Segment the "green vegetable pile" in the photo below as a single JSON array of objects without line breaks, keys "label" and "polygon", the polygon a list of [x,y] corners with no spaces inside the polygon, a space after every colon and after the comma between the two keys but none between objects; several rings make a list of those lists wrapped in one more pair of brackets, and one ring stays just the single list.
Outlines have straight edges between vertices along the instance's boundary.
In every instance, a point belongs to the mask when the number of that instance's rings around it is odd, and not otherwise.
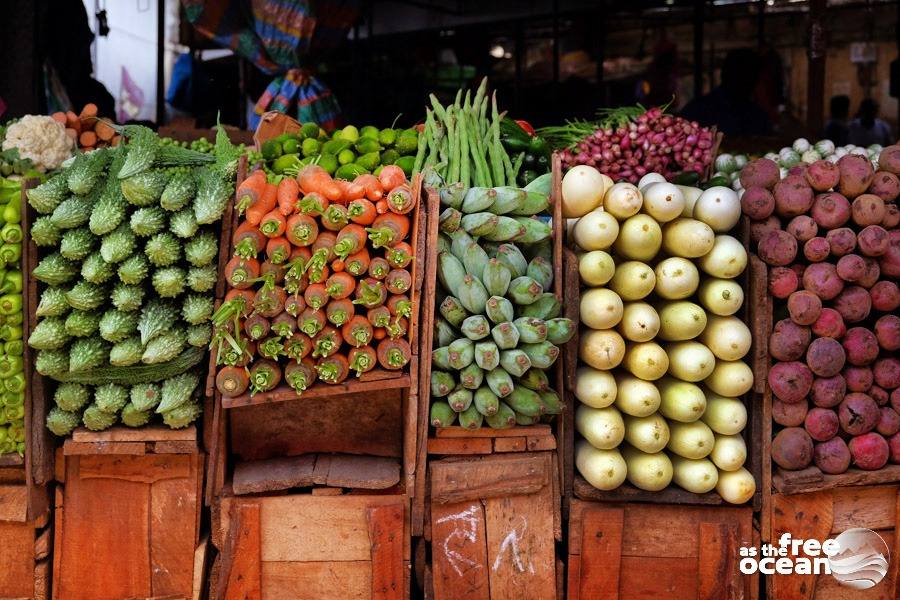
[{"label": "green vegetable pile", "polygon": [[36,314],[38,321],[27,342],[36,350],[35,370],[59,382],[54,397],[56,405],[47,416],[47,427],[57,435],[67,435],[80,423],[92,430],[104,430],[119,421],[130,427],[143,426],[157,413],[172,428],[186,427],[202,413],[197,397],[201,376],[199,366],[210,342],[220,236],[215,228],[233,194],[239,149],[232,145],[220,126],[212,155],[164,143],[148,128],[125,125],[126,144],[78,155],[70,166],[27,193],[29,203],[40,216],[31,225],[31,238],[42,249],[40,262],[31,274],[42,284]]},{"label": "green vegetable pile", "polygon": [[431,423],[436,427],[448,427],[457,422],[467,429],[479,429],[485,420],[493,429],[535,424],[545,415],[558,414],[564,408],[559,396],[551,387],[547,372],[561,352],[558,346],[569,341],[575,332],[574,322],[560,317],[561,303],[550,290],[553,283],[551,228],[547,220],[535,217],[548,211],[550,174],[542,175],[523,189],[514,187],[519,164],[512,164],[501,143],[496,101],[492,101],[492,118],[488,120],[484,82],[470,102],[470,95],[445,108],[432,96],[433,114],[429,111],[417,166],[424,166],[426,183],[438,188],[443,207],[438,244],[439,314],[435,316],[431,382]]},{"label": "green vegetable pile", "polygon": [[19,182],[0,177],[0,243],[0,322],[0,392],[0,454],[16,452],[24,456],[25,440],[24,414],[25,378],[23,364],[23,278],[21,267],[22,230],[20,225],[21,217],[21,190]]},{"label": "green vegetable pile", "polygon": [[261,158],[270,181],[277,181],[279,176],[287,175],[294,176],[300,168],[309,164],[317,164],[335,178],[351,181],[361,174],[373,173],[377,176],[384,165],[396,165],[400,167],[410,177],[419,143],[419,133],[414,129],[379,129],[373,126],[357,127],[350,125],[328,134],[313,123],[307,123],[296,133],[285,133],[264,143],[261,148]]},{"label": "green vegetable pile", "polygon": [[550,172],[550,164],[551,150],[549,144],[540,136],[525,129],[521,123],[504,117],[500,123],[500,141],[507,153],[514,157],[514,163],[522,165],[516,176],[516,183],[521,186],[527,185],[539,176]]}]

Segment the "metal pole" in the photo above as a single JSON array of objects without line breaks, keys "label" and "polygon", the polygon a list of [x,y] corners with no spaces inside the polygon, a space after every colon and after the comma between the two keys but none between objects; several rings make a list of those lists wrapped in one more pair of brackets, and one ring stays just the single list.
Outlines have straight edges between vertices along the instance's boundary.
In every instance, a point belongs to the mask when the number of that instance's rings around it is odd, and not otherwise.
[{"label": "metal pole", "polygon": [[693,23],[693,40],[694,80],[694,97],[700,97],[703,92],[703,56],[704,34],[704,10],[705,0],[694,0]]},{"label": "metal pole", "polygon": [[808,54],[807,120],[807,124],[810,135],[817,135],[823,126],[824,112],[825,81],[826,42],[825,15],[827,0],[811,0],[809,4],[809,16],[810,22],[809,31]]},{"label": "metal pole", "polygon": [[165,118],[165,84],[164,61],[165,37],[165,0],[156,0],[157,6],[157,45],[156,60],[157,64],[156,83],[156,126],[162,126]]}]

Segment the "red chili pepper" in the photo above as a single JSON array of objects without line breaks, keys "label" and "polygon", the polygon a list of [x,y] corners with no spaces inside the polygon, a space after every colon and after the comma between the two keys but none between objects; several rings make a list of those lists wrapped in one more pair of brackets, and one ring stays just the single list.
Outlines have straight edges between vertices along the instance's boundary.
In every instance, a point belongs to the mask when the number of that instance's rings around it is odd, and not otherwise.
[{"label": "red chili pepper", "polygon": [[524,120],[515,120],[515,124],[516,122],[524,132],[525,131],[529,136],[534,136],[536,132],[532,125],[528,121]]}]

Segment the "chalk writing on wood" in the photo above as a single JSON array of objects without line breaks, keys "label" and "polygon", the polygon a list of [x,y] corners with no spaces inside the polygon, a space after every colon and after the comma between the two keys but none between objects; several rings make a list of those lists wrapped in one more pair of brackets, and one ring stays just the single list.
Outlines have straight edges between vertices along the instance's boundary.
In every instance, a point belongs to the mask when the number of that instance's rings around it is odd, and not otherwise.
[{"label": "chalk writing on wood", "polygon": [[472,505],[467,509],[458,513],[447,515],[436,520],[436,523],[453,522],[453,530],[444,539],[442,544],[443,550],[448,561],[458,575],[462,578],[466,570],[482,568],[482,565],[467,557],[451,547],[454,541],[477,543],[478,520],[480,516],[480,506]]},{"label": "chalk writing on wood", "polygon": [[518,571],[523,573],[527,571],[532,574],[536,572],[529,556],[520,550],[520,540],[523,539],[528,526],[527,521],[524,516],[520,516],[518,525],[512,528],[501,543],[494,562],[491,569],[496,572],[500,567],[503,561],[503,558],[508,550],[512,557],[512,561],[514,566]]}]

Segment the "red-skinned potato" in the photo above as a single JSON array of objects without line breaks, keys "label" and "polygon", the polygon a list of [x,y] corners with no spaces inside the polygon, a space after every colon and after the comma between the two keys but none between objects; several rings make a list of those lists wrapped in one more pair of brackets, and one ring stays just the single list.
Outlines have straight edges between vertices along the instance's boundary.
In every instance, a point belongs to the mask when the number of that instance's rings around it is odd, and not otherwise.
[{"label": "red-skinned potato", "polygon": [[826,474],[841,474],[847,471],[851,462],[852,457],[845,441],[839,437],[834,437],[828,441],[816,444],[814,450],[814,462],[816,466]]},{"label": "red-skinned potato", "polygon": [[842,339],[842,344],[845,350],[847,357],[847,361],[850,365],[857,366],[863,366],[871,364],[878,357],[879,347],[878,342],[874,333],[868,329],[863,327],[851,327]]},{"label": "red-skinned potato", "polygon": [[774,197],[768,189],[757,186],[746,188],[741,197],[742,212],[752,219],[757,220],[763,220],[772,215],[775,207],[775,202]]},{"label": "red-skinned potato", "polygon": [[776,323],[769,339],[769,351],[773,358],[780,361],[794,361],[802,358],[810,342],[811,337],[809,328],[798,325],[789,319],[785,319]]},{"label": "red-skinned potato", "polygon": [[812,341],[807,351],[806,358],[806,362],[810,369],[816,376],[826,378],[839,374],[844,366],[846,358],[844,350],[840,343],[836,340],[826,337],[824,338],[818,338]]},{"label": "red-skinned potato", "polygon": [[881,198],[873,194],[862,194],[854,199],[851,205],[851,217],[854,223],[862,227],[870,225],[879,224],[883,221],[885,214],[885,203]]},{"label": "red-skinned potato", "polygon": [[828,242],[825,237],[818,236],[810,239],[804,243],[803,249],[803,253],[806,259],[811,262],[821,262],[827,259],[831,252],[830,244]]},{"label": "red-skinned potato", "polygon": [[775,396],[785,402],[794,403],[802,401],[810,391],[813,379],[813,374],[805,364],[797,361],[777,363],[773,365],[768,374],[768,382]]},{"label": "red-skinned potato", "polygon": [[808,168],[808,164],[801,162],[791,167],[788,171],[788,176],[793,176],[800,177],[805,179]]},{"label": "red-skinned potato", "polygon": [[857,242],[855,233],[849,228],[844,227],[830,230],[826,234],[826,238],[829,243],[833,255],[839,257],[846,255],[852,252],[856,247]]},{"label": "red-skinned potato", "polygon": [[868,290],[872,300],[872,305],[874,309],[882,312],[891,312],[900,307],[900,289],[894,281],[883,280],[878,282]]},{"label": "red-skinned potato", "polygon": [[809,407],[806,401],[795,403],[788,403],[775,399],[772,404],[772,419],[776,424],[788,427],[803,426]]},{"label": "red-skinned potato", "polygon": [[880,257],[878,263],[883,276],[895,278],[900,278],[900,229],[895,229],[890,232],[890,244],[885,254]]},{"label": "red-skinned potato", "polygon": [[768,232],[780,229],[781,225],[780,220],[775,215],[771,215],[763,220],[755,220],[750,223],[750,235],[752,243],[758,243]]},{"label": "red-skinned potato", "polygon": [[883,256],[887,252],[890,242],[889,232],[879,225],[868,225],[857,236],[857,245],[861,253],[866,256],[873,257]]},{"label": "red-skinned potato", "polygon": [[834,229],[842,226],[850,219],[851,213],[851,206],[847,198],[836,192],[821,193],[816,196],[810,213],[812,217],[819,226],[824,229]]},{"label": "red-skinned potato", "polygon": [[896,175],[900,175],[900,146],[896,145],[892,145],[883,148],[878,158],[879,169]]},{"label": "red-skinned potato", "polygon": [[896,228],[900,223],[900,208],[893,202],[886,205],[885,216],[881,224],[885,229],[890,230]]},{"label": "red-skinned potato", "polygon": [[864,434],[874,430],[880,418],[880,410],[874,400],[866,394],[860,393],[850,393],[844,398],[839,407],[838,411],[841,427],[846,433],[856,436]]},{"label": "red-skinned potato", "polygon": [[864,366],[860,367],[851,365],[846,367],[842,372],[842,376],[845,380],[847,391],[854,392],[865,393],[869,391],[874,383],[874,376],[870,367]]},{"label": "red-skinned potato", "polygon": [[900,386],[891,391],[890,396],[890,400],[889,400],[891,407],[900,413]]},{"label": "red-skinned potato", "polygon": [[823,301],[832,300],[843,290],[844,284],[843,280],[838,275],[835,266],[829,263],[815,263],[808,266],[803,273],[802,282],[803,288],[813,293]]},{"label": "red-skinned potato", "polygon": [[776,184],[773,193],[775,200],[775,213],[782,217],[793,217],[807,213],[812,206],[814,199],[814,193],[803,175],[789,175]]},{"label": "red-skinned potato", "polygon": [[798,242],[805,242],[816,236],[818,232],[818,226],[812,217],[804,214],[795,217],[790,220],[786,227],[786,231],[795,237]]},{"label": "red-skinned potato", "polygon": [[879,264],[875,259],[868,257],[864,257],[865,269],[863,276],[861,279],[857,281],[857,284],[864,288],[869,289],[878,282],[881,273]]},{"label": "red-skinned potato", "polygon": [[897,433],[889,438],[888,441],[890,452],[890,462],[895,463],[900,463],[900,433]]},{"label": "red-skinned potato", "polygon": [[818,318],[811,328],[813,333],[819,337],[826,337],[836,339],[840,339],[846,332],[846,327],[844,323],[843,318],[838,311],[830,307],[822,308],[822,310]]},{"label": "red-skinned potato", "polygon": [[890,454],[889,446],[885,438],[877,433],[873,432],[858,436],[850,440],[848,447],[853,458],[853,464],[859,468],[865,470],[876,470],[882,468],[888,461]]},{"label": "red-skinned potato", "polygon": [[875,400],[876,404],[880,407],[888,405],[890,399],[890,395],[887,391],[882,388],[878,386],[873,385],[866,393]]},{"label": "red-skinned potato", "polygon": [[838,406],[843,399],[846,393],[846,383],[841,375],[824,378],[815,378],[812,385],[810,394],[812,402],[816,406],[824,408],[832,408]]},{"label": "red-skinned potato", "polygon": [[834,299],[832,304],[833,308],[839,312],[846,323],[857,323],[863,321],[869,314],[871,310],[871,298],[868,291],[864,287],[850,285],[844,288],[840,294]]},{"label": "red-skinned potato", "polygon": [[853,154],[849,154],[842,157],[838,160],[837,165],[840,171],[840,177],[836,190],[848,198],[855,198],[866,191],[874,178],[874,170],[868,158]]},{"label": "red-skinned potato", "polygon": [[785,231],[781,230],[772,230],[765,234],[760,240],[758,246],[758,254],[759,258],[768,264],[774,266],[785,266],[791,263],[796,257],[798,248],[796,238]]},{"label": "red-skinned potato", "polygon": [[812,439],[818,442],[824,442],[834,437],[838,432],[840,426],[838,416],[832,409],[815,407],[809,410],[804,421],[804,427]]},{"label": "red-skinned potato", "polygon": [[893,314],[888,314],[880,317],[876,323],[874,329],[875,335],[880,347],[885,351],[890,352],[894,352],[900,349],[900,316]]},{"label": "red-skinned potato", "polygon": [[890,407],[884,406],[880,408],[880,418],[875,431],[884,436],[891,436],[900,431],[900,415]]},{"label": "red-skinned potato", "polygon": [[808,183],[816,192],[824,192],[833,188],[838,184],[840,177],[840,171],[837,165],[826,160],[818,160],[809,165],[805,174]]},{"label": "red-skinned potato", "polygon": [[867,191],[880,197],[887,203],[895,200],[900,192],[900,179],[894,174],[884,170],[880,170],[875,172],[873,180]]},{"label": "red-skinned potato", "polygon": [[739,177],[742,187],[745,189],[755,186],[771,189],[779,182],[780,176],[780,170],[777,164],[769,159],[761,158],[750,161],[742,170]]},{"label": "red-skinned potato", "polygon": [[839,258],[836,265],[836,272],[841,279],[847,282],[856,282],[860,280],[865,276],[866,268],[866,264],[862,256],[854,254],[848,254]]},{"label": "red-skinned potato", "polygon": [[884,357],[878,359],[873,366],[872,370],[875,384],[886,390],[893,390],[900,387],[900,359],[892,357]]},{"label": "red-skinned potato", "polygon": [[797,274],[791,268],[781,266],[769,268],[768,275],[768,288],[770,295],[776,298],[783,299],[788,297],[792,293],[798,289],[799,281]]},{"label": "red-skinned potato", "polygon": [[782,430],[776,435],[772,442],[772,459],[782,468],[788,470],[799,470],[809,466],[812,460],[813,452],[813,444],[809,434],[801,427],[790,427]]},{"label": "red-skinned potato", "polygon": [[808,326],[813,324],[818,318],[821,312],[822,307],[822,303],[818,296],[809,291],[803,290],[792,293],[788,298],[787,305],[790,316],[793,321],[799,325]]}]

